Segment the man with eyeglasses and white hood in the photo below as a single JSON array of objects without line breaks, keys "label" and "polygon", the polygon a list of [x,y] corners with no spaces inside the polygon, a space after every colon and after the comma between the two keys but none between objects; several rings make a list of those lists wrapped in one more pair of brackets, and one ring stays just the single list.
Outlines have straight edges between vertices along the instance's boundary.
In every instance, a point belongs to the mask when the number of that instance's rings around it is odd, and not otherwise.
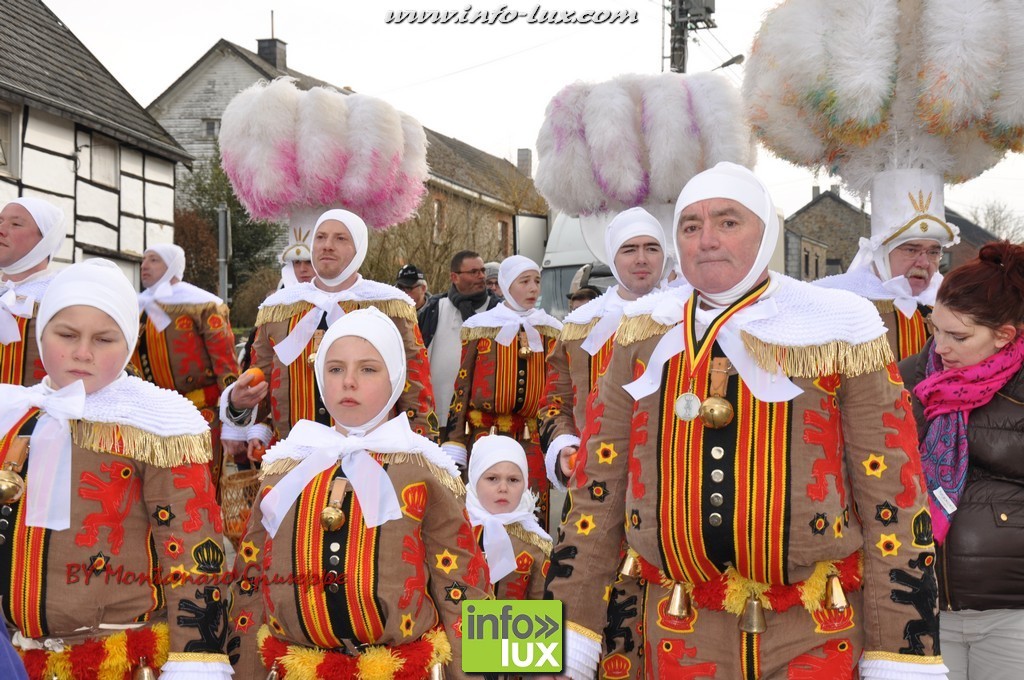
[{"label": "man with eyeglasses and white hood", "polygon": [[8,202],[0,212],[0,334],[0,383],[30,386],[39,382],[45,373],[33,336],[36,309],[54,274],[47,267],[64,243],[64,214],[61,209],[44,200],[33,197],[21,197]]},{"label": "man with eyeglasses and white hood", "polygon": [[565,671],[571,678],[592,678],[600,667],[609,677],[623,670],[623,658],[602,657],[608,604],[604,597],[618,574],[637,580],[643,592],[643,624],[634,628],[644,649],[645,677],[673,677],[686,672],[721,678],[793,677],[810,671],[836,678],[943,678],[946,671],[938,654],[933,544],[912,414],[878,315],[869,303],[853,294],[816,287],[767,270],[780,227],[767,187],[746,167],[724,162],[691,178],[678,198],[673,222],[677,259],[688,284],[646,296],[626,307],[606,374],[598,379],[549,572],[548,596],[565,603]]},{"label": "man with eyeglasses and white hood", "polygon": [[861,238],[859,251],[846,273],[819,279],[815,285],[853,292],[872,301],[886,325],[889,343],[898,361],[918,353],[930,335],[926,323],[943,277],[938,271],[943,249],[959,243],[959,229],[945,221],[942,175],[919,169],[898,169],[879,172],[872,182],[871,239]]}]

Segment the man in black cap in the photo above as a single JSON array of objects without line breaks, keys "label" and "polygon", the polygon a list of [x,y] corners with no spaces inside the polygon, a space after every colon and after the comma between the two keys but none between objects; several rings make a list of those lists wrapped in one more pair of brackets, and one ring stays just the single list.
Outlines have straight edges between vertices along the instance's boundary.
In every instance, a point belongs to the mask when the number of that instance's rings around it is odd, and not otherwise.
[{"label": "man in black cap", "polygon": [[422,309],[429,297],[428,287],[423,272],[412,264],[406,264],[399,271],[396,279],[395,286],[411,297],[414,301],[417,312]]}]

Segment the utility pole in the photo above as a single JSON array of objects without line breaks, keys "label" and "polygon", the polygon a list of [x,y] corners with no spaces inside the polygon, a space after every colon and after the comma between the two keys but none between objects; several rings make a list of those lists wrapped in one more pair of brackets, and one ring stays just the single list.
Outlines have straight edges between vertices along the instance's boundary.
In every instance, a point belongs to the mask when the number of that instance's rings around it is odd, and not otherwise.
[{"label": "utility pole", "polygon": [[670,70],[674,72],[686,73],[686,66],[689,31],[694,30],[717,28],[713,16],[715,9],[715,0],[671,0],[670,5],[664,6],[668,14],[667,22],[670,28],[670,54],[662,59],[668,59],[670,63]]}]

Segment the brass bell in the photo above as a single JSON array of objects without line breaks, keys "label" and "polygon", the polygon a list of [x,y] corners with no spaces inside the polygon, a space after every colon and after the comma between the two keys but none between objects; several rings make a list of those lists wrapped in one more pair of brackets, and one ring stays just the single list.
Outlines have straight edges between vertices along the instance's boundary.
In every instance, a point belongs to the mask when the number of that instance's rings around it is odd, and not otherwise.
[{"label": "brass bell", "polygon": [[134,672],[132,676],[133,680],[156,680],[157,676],[153,668],[146,663],[146,658],[142,657],[140,660],[140,665]]},{"label": "brass bell", "polygon": [[279,680],[279,675],[276,662],[272,668],[269,673],[266,677],[266,680]]},{"label": "brass bell", "polygon": [[431,666],[429,673],[430,680],[444,680],[444,666],[439,662]]},{"label": "brass bell", "polygon": [[625,556],[622,561],[619,570],[620,575],[632,578],[639,578],[641,574],[641,569],[639,561],[636,554],[632,549],[628,549]]},{"label": "brass bell", "polygon": [[703,401],[698,412],[698,415],[706,427],[717,429],[725,427],[731,423],[734,417],[734,411],[733,407],[726,399],[716,396],[711,396]]},{"label": "brass bell", "polygon": [[316,358],[317,356],[317,352],[311,352],[308,356],[307,361],[308,365],[312,366],[315,365]]},{"label": "brass bell", "polygon": [[750,596],[745,604],[744,610],[740,618],[739,626],[740,630],[747,633],[758,634],[765,632],[767,627],[762,604],[757,597]]},{"label": "brass bell", "polygon": [[330,532],[339,530],[345,524],[346,518],[345,514],[341,509],[341,500],[333,500],[320,512],[320,523],[323,529]]},{"label": "brass bell", "polygon": [[826,582],[825,599],[825,607],[830,610],[843,611],[847,608],[848,602],[842,587],[838,575],[833,574],[829,576]]},{"label": "brass bell", "polygon": [[15,503],[24,495],[25,485],[24,479],[14,471],[8,469],[4,469],[0,471],[0,503],[5,505]]},{"label": "brass bell", "polygon": [[667,610],[668,615],[675,618],[680,619],[687,618],[690,614],[690,597],[682,582],[675,582],[672,588]]}]

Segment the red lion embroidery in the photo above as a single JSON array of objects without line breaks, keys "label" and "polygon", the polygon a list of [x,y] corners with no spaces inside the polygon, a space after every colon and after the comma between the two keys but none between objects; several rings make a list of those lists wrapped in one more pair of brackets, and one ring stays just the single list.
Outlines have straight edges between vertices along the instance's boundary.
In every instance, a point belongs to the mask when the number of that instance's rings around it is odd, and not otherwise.
[{"label": "red lion embroidery", "polygon": [[398,599],[398,608],[403,609],[409,608],[413,598],[417,596],[416,615],[420,613],[425,596],[426,580],[425,570],[426,550],[422,537],[422,526],[416,528],[413,536],[407,535],[403,537],[402,561],[414,566],[415,575],[406,579],[402,596]]},{"label": "red lion embroidery", "polygon": [[209,475],[208,468],[204,465],[193,464],[174,467],[174,487],[178,489],[191,489],[195,496],[186,501],[185,510],[187,517],[182,524],[183,530],[187,533],[192,533],[198,530],[203,526],[202,511],[206,511],[207,519],[213,527],[214,532],[222,533],[222,521],[220,509],[215,497],[215,490]]},{"label": "red lion embroidery", "polygon": [[683,658],[695,658],[697,651],[697,647],[687,647],[684,641],[680,639],[663,639],[658,645],[658,664],[659,672],[662,676],[682,679],[715,678],[717,673],[717,664],[710,662],[701,663],[683,666]]},{"label": "red lion embroidery", "polygon": [[926,487],[917,451],[918,447],[918,440],[916,426],[912,411],[909,392],[903,389],[899,399],[893,404],[897,413],[883,413],[883,426],[896,430],[885,435],[885,443],[887,447],[902,450],[907,456],[907,460],[900,468],[900,479],[904,490],[895,497],[898,506],[902,508],[911,507],[916,496],[915,480],[922,493],[926,493]]},{"label": "red lion embroidery", "polygon": [[640,460],[635,454],[636,447],[646,445],[648,438],[647,428],[649,419],[649,413],[635,408],[632,423],[632,432],[628,456],[628,467],[631,484],[632,495],[635,500],[645,496],[645,486],[640,479],[642,470]]},{"label": "red lion embroidery", "polygon": [[844,440],[842,428],[842,420],[835,394],[839,384],[839,375],[821,377],[814,384],[826,392],[826,396],[819,402],[824,413],[809,410],[805,411],[803,420],[806,427],[803,434],[804,443],[821,446],[825,457],[813,461],[812,472],[815,480],[807,485],[807,494],[813,501],[824,501],[828,492],[828,477],[832,476],[841,507],[845,502],[845,492],[842,479]]},{"label": "red lion embroidery", "polygon": [[133,506],[141,497],[141,484],[132,466],[121,462],[103,463],[99,469],[108,475],[108,480],[104,480],[94,473],[88,471],[82,472],[78,494],[82,499],[100,502],[102,510],[87,515],[83,522],[83,528],[74,540],[78,546],[91,547],[97,543],[100,526],[109,528],[108,541],[112,553],[118,555],[124,540],[124,521]]},{"label": "red lion embroidery", "polygon": [[850,670],[853,664],[852,647],[848,639],[833,639],[828,641],[818,649],[824,652],[824,657],[818,656],[812,652],[805,653],[790,661],[787,668],[787,680],[841,680],[850,677]]},{"label": "red lion embroidery", "polygon": [[469,585],[476,586],[482,582],[487,583],[488,573],[486,559],[477,542],[467,515],[463,512],[464,520],[458,531],[457,544],[460,549],[464,550],[471,556],[464,573],[464,578]]},{"label": "red lion embroidery", "polygon": [[504,599],[526,600],[527,596],[530,577],[530,573],[534,563],[534,558],[526,551],[521,551],[516,558],[516,567],[513,573],[509,575]]}]

